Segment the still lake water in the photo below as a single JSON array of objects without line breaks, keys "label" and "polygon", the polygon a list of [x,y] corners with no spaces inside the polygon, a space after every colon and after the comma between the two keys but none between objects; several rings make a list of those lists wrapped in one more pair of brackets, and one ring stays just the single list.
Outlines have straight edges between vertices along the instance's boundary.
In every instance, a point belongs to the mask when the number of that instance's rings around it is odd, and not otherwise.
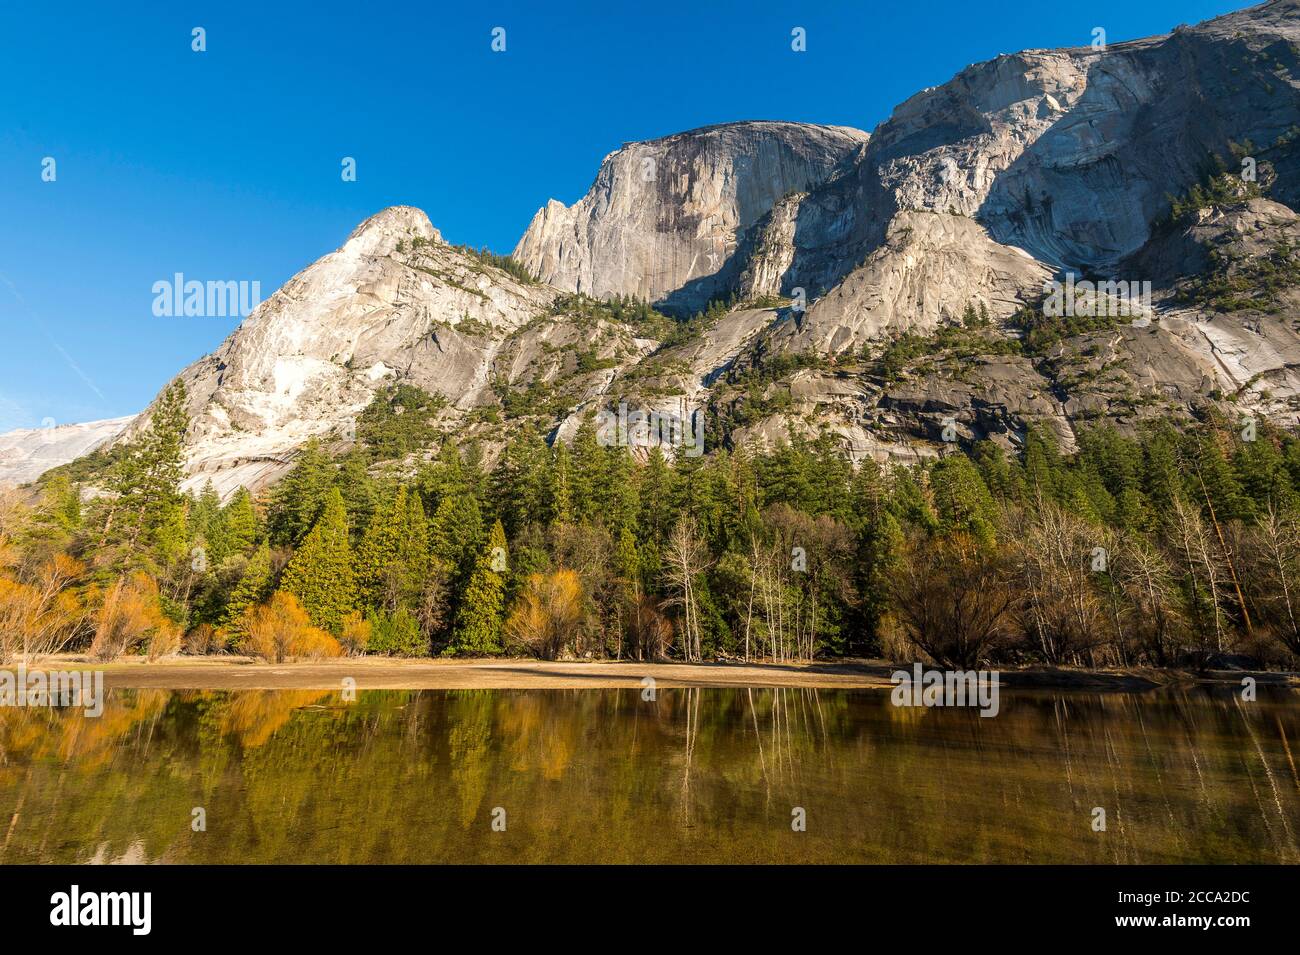
[{"label": "still lake water", "polygon": [[[1300,862],[1300,693],[1260,687],[1258,702],[1244,703],[1231,691],[1200,689],[1139,695],[1002,691],[1000,715],[981,719],[973,709],[897,709],[882,690],[668,689],[646,702],[638,690],[372,691],[347,704],[337,691],[110,691],[102,718],[88,720],[77,711],[0,708],[0,863],[153,861],[192,863],[325,862],[870,862],[1127,863]],[[1106,809],[1106,832],[1092,831],[1093,807]],[[791,831],[794,807],[806,812],[806,832]],[[191,830],[196,806],[206,811],[206,831]],[[496,809],[504,810],[505,832],[492,830]]]}]

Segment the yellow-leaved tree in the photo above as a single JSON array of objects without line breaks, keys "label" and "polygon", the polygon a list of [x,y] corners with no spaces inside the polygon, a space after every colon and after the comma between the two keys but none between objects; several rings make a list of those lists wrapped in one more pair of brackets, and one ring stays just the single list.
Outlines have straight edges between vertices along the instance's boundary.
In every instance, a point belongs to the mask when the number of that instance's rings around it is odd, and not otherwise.
[{"label": "yellow-leaved tree", "polygon": [[281,663],[292,657],[315,659],[340,656],[343,651],[337,640],[326,631],[312,624],[311,619],[295,596],[285,591],[277,591],[266,604],[252,607],[246,611],[242,623],[244,634],[243,647],[248,653],[273,663]]},{"label": "yellow-leaved tree", "polygon": [[511,643],[528,651],[543,659],[556,659],[581,618],[585,595],[580,577],[574,570],[562,569],[548,574],[533,574],[529,576],[506,623],[506,634]]}]

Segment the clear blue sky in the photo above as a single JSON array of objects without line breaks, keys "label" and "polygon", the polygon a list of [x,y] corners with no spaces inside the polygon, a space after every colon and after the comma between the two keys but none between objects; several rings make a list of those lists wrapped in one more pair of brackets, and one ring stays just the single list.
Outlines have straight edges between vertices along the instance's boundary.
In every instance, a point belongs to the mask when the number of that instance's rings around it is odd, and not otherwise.
[{"label": "clear blue sky", "polygon": [[[340,245],[357,222],[388,204],[421,206],[448,240],[510,251],[537,208],[551,196],[571,203],[587,189],[603,156],[623,143],[735,119],[783,119],[873,128],[907,97],[976,61],[1025,48],[1088,44],[1093,26],[1104,26],[1111,42],[1153,34],[1246,6],[1239,0],[1034,0],[806,3],[744,2],[464,3],[306,2],[3,2],[0,29],[0,430],[133,414],[179,369],[216,346],[236,325],[234,318],[154,318],[152,284],[177,272],[202,280],[260,280],[264,298],[307,263]],[[342,156],[356,157],[358,180],[345,184],[339,175]],[[808,52],[791,53],[790,30],[806,27]],[[191,52],[191,28],[206,28],[207,53]],[[506,53],[490,52],[491,29],[506,28]],[[57,160],[57,182],[41,182],[41,160]]]}]

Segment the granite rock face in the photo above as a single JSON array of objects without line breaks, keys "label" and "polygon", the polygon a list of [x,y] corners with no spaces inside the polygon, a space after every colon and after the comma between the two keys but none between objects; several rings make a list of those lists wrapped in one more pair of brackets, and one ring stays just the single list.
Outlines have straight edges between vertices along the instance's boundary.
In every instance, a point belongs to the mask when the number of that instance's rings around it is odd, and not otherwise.
[{"label": "granite rock face", "polygon": [[307,267],[260,305],[216,351],[181,372],[188,391],[191,420],[186,461],[192,488],[210,480],[224,497],[241,485],[260,487],[290,468],[295,451],[309,439],[349,441],[356,417],[380,387],[400,379],[446,397],[454,407],[471,408],[491,395],[491,367],[502,338],[547,308],[558,293],[553,289],[523,282],[445,243],[422,211],[409,207],[391,207],[363,222],[340,248]]},{"label": "granite rock face", "polygon": [[1300,3],[1277,0],[1163,36],[1109,46],[1021,52],[969,67],[947,83],[912,96],[875,130],[852,166],[771,211],[756,229],[753,255],[741,268],[741,295],[787,294],[801,287],[810,298],[825,293],[890,237],[896,216],[921,211],[973,218],[1000,244],[1014,246],[1055,269],[1109,270],[1142,247],[1172,196],[1181,194],[1205,175],[1213,157],[1235,143],[1280,172],[1274,197],[1294,207],[1300,192],[1300,144],[1295,133],[1300,92]]},{"label": "granite rock face", "polygon": [[995,243],[979,223],[964,216],[933,212],[900,212],[891,220],[885,241],[870,253],[866,261],[807,309],[806,314],[784,326],[782,348],[836,355],[902,332],[931,332],[944,323],[959,322],[967,305],[983,306],[992,318],[1005,319],[1026,303],[1041,296],[1044,283],[1053,277],[1053,271],[1021,249]]},{"label": "granite rock face", "polygon": [[867,144],[868,134],[855,129],[782,122],[739,122],[696,130],[646,142],[628,144],[606,157],[589,192],[570,207],[553,200],[539,210],[513,255],[548,284],[595,296],[630,295],[682,311],[696,310],[734,283],[735,255],[743,234],[788,194],[805,191],[829,179]]},{"label": "granite rock face", "polygon": [[[1276,1],[1138,42],[999,55],[905,101],[874,132],[783,122],[735,122],[625,146],[606,157],[589,192],[570,207],[553,200],[538,212],[514,254],[537,281],[443,240],[422,211],[399,205],[363,222],[339,250],[310,265],[261,305],[217,350],[182,372],[190,393],[189,485],[212,480],[222,495],[274,481],[309,437],[349,445],[356,417],[387,382],[406,381],[449,400],[440,422],[448,432],[498,445],[523,418],[566,441],[594,409],[622,401],[668,415],[708,409],[713,444],[769,443],[829,429],[853,457],[916,459],[937,453],[944,432],[1014,447],[1031,425],[1047,428],[1071,448],[1080,428],[1105,420],[1127,429],[1153,416],[1186,416],[1209,403],[1228,413],[1300,420],[1300,49],[1300,0]],[[1142,321],[1086,322],[1031,340],[1046,290],[1068,274],[1151,284],[1151,308]],[[738,306],[688,325],[648,319],[584,298],[638,297],[681,317],[733,296]],[[1249,166],[1259,178],[1172,217],[1169,196],[1181,196],[1218,171],[1239,174]]]},{"label": "granite rock face", "polygon": [[22,429],[0,434],[0,486],[19,485],[32,481],[51,468],[64,464],[94,450],[112,440],[130,425],[135,416],[34,429]]}]

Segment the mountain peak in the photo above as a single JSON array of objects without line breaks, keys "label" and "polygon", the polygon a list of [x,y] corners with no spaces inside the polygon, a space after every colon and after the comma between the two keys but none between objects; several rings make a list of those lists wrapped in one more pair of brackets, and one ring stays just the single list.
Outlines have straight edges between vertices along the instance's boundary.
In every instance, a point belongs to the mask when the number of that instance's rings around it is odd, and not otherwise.
[{"label": "mountain peak", "polygon": [[437,244],[445,243],[440,232],[432,224],[426,213],[420,209],[409,205],[394,205],[386,208],[364,220],[350,235],[344,247],[367,255],[387,255],[395,251],[398,241],[409,242],[417,236]]}]

